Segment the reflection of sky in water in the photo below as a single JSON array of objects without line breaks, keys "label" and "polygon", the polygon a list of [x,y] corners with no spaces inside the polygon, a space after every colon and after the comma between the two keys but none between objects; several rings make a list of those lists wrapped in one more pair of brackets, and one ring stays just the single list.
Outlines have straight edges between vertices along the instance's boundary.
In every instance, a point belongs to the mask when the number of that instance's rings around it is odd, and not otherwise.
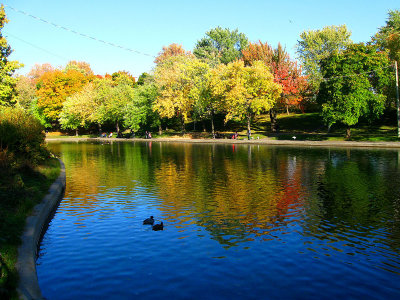
[{"label": "reflection of sky in water", "polygon": [[[53,151],[59,153],[66,165],[67,177],[67,188],[65,196],[44,238],[38,265],[38,276],[44,296],[50,299],[130,298],[139,296],[149,298],[275,298],[293,297],[300,298],[320,298],[322,292],[325,298],[350,297],[399,297],[400,293],[396,283],[400,274],[400,184],[398,152],[392,151],[301,149],[239,145],[216,145],[164,144],[152,142],[151,147],[148,143],[77,144],[51,144]],[[153,232],[150,226],[142,226],[142,220],[153,214],[157,222],[164,221],[165,231]]]}]

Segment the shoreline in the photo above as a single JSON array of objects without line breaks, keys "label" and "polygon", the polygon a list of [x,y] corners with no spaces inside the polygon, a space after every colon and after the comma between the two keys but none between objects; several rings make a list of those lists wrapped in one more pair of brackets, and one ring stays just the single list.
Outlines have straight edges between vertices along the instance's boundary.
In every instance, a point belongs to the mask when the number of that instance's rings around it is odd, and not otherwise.
[{"label": "shoreline", "polygon": [[94,138],[72,137],[58,138],[56,137],[52,138],[46,137],[46,142],[58,141],[73,142],[99,141],[102,142],[134,142],[138,141],[145,142],[163,142],[186,143],[211,144],[241,144],[262,145],[300,147],[325,147],[354,148],[388,148],[393,149],[397,148],[400,149],[400,142],[369,142],[361,141],[363,142],[351,141],[312,141],[280,140],[260,139],[246,140],[224,139],[207,139],[175,138],[155,138],[151,139],[135,138]]},{"label": "shoreline", "polygon": [[36,260],[40,241],[50,221],[52,215],[56,209],[63,196],[66,185],[66,176],[64,163],[59,158],[60,166],[60,174],[50,187],[47,193],[41,202],[34,207],[31,215],[27,217],[24,232],[21,237],[21,244],[18,249],[18,255],[16,267],[19,277],[19,281],[17,289],[20,299],[44,299],[41,292],[36,271]]}]

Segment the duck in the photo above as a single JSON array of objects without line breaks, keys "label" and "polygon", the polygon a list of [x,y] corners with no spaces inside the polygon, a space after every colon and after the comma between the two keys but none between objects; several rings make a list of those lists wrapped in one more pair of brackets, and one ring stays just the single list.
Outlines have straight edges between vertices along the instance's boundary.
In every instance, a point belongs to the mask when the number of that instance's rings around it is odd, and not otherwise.
[{"label": "duck", "polygon": [[152,216],[149,217],[151,218],[148,218],[143,221],[143,225],[153,225],[154,223],[154,217]]},{"label": "duck", "polygon": [[156,224],[152,226],[152,229],[156,231],[163,230],[163,226],[164,228],[163,223],[162,221],[160,224]]}]

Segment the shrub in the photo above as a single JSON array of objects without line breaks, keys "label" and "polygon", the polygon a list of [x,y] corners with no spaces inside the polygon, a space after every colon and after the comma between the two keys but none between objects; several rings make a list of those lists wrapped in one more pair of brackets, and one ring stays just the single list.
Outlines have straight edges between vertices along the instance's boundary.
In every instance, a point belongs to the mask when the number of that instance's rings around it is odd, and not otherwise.
[{"label": "shrub", "polygon": [[0,155],[1,164],[8,164],[6,163],[13,159],[17,166],[34,165],[43,160],[49,154],[44,145],[45,136],[43,127],[38,120],[23,110],[24,109],[9,107],[0,107],[0,151],[3,155]]}]

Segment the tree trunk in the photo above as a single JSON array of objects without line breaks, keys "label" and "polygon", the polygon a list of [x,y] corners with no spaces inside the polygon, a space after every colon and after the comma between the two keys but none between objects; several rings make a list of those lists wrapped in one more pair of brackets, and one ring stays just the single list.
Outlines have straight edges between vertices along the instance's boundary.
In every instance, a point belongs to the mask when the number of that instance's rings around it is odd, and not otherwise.
[{"label": "tree trunk", "polygon": [[351,133],[351,128],[349,127],[347,127],[346,132],[346,139],[350,139]]},{"label": "tree trunk", "polygon": [[290,115],[289,110],[289,105],[286,105],[287,115]]},{"label": "tree trunk", "polygon": [[159,127],[159,134],[161,137],[162,133],[162,126],[160,122]]},{"label": "tree trunk", "polygon": [[120,130],[119,125],[117,120],[116,125],[117,137],[119,134]]},{"label": "tree trunk", "polygon": [[203,132],[206,132],[206,124],[204,120],[202,122],[203,128]]},{"label": "tree trunk", "polygon": [[78,135],[78,128],[75,129],[76,135],[77,137]]},{"label": "tree trunk", "polygon": [[194,120],[194,124],[193,131],[196,131],[196,120]]},{"label": "tree trunk", "polygon": [[277,113],[275,109],[276,108],[271,108],[269,112],[270,116],[271,126],[271,131],[275,133],[276,131],[277,133]]},{"label": "tree trunk", "polygon": [[250,140],[251,136],[251,127],[250,129],[251,117],[249,113],[247,116],[247,132],[248,140]]},{"label": "tree trunk", "polygon": [[100,123],[98,123],[98,128],[100,136],[102,135],[102,128]]},{"label": "tree trunk", "polygon": [[214,121],[214,112],[212,109],[211,114],[211,124],[212,134],[213,138],[215,138],[215,134]]},{"label": "tree trunk", "polygon": [[185,124],[183,116],[182,115],[181,121],[181,125],[182,135],[186,134],[185,133]]}]

